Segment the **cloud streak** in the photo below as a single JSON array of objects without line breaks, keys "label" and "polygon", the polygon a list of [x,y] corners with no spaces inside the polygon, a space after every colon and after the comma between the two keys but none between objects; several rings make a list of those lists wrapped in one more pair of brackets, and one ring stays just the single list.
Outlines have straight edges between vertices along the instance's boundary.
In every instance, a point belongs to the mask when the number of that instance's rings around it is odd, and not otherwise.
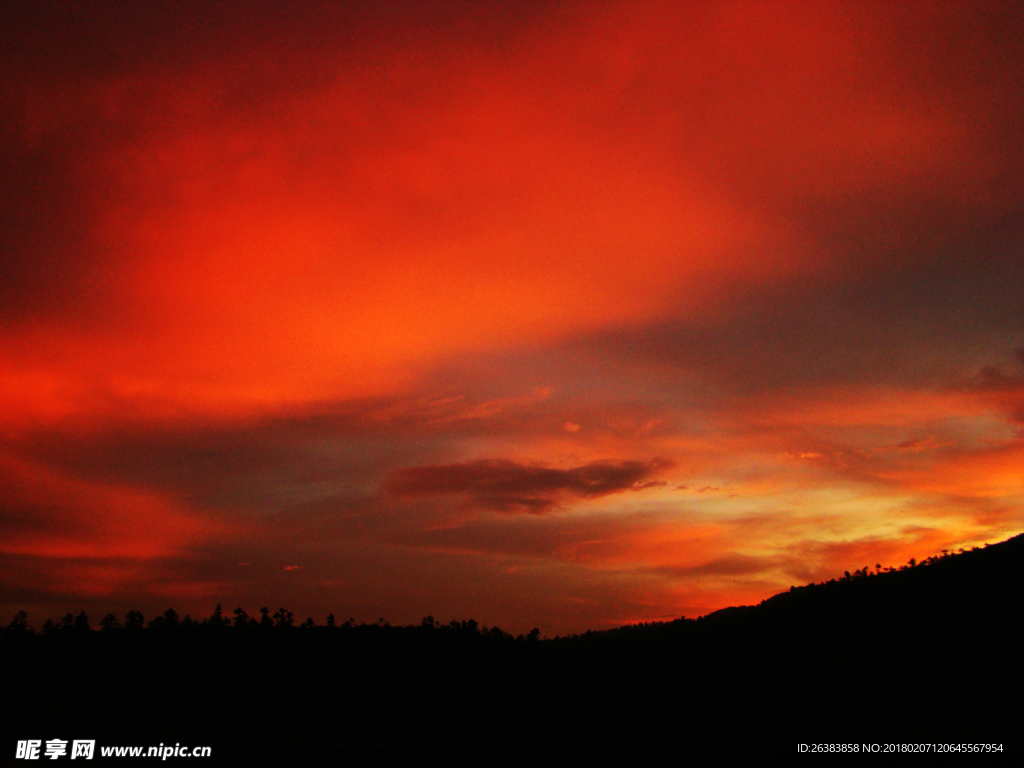
[{"label": "cloud streak", "polygon": [[401,496],[420,497],[457,495],[468,497],[472,504],[483,509],[507,513],[522,512],[541,514],[555,510],[561,503],[575,499],[595,499],[631,490],[636,491],[664,484],[649,478],[669,465],[663,461],[596,462],[566,469],[524,465],[504,459],[483,459],[459,464],[412,467],[398,471],[387,485],[388,490]]}]

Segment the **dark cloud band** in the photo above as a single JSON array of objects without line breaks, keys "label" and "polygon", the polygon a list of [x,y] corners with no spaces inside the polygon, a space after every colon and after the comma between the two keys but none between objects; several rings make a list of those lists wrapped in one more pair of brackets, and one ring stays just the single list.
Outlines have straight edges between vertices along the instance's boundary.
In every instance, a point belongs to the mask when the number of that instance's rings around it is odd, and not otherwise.
[{"label": "dark cloud band", "polygon": [[483,508],[503,512],[545,513],[557,507],[561,501],[573,498],[596,498],[630,490],[637,490],[652,485],[651,476],[668,464],[662,461],[595,462],[568,469],[559,469],[518,463],[502,459],[490,460],[484,459],[464,463],[407,468],[396,473],[388,484],[388,490],[403,496],[417,496],[466,495]]}]

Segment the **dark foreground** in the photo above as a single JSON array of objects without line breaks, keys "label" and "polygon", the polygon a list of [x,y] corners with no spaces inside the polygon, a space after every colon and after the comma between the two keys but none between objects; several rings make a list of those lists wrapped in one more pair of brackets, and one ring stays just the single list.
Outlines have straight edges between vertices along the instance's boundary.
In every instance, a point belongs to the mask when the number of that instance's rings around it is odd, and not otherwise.
[{"label": "dark foreground", "polygon": [[13,756],[16,739],[96,739],[98,744],[213,745],[216,759],[269,757],[295,763],[388,756],[410,763],[430,758],[528,761],[547,754],[585,761],[600,756],[653,762],[726,753],[779,754],[798,759],[797,744],[909,744],[1001,744],[1004,751],[981,759],[1015,762],[1022,729],[1024,590],[1024,536],[1006,542],[889,573],[866,574],[782,593],[755,607],[727,609],[703,618],[637,626],[553,640],[520,639],[467,622],[456,625],[295,627],[216,619],[185,626],[115,627],[99,631],[71,626],[36,634],[9,627],[0,643],[6,692],[3,750]]}]

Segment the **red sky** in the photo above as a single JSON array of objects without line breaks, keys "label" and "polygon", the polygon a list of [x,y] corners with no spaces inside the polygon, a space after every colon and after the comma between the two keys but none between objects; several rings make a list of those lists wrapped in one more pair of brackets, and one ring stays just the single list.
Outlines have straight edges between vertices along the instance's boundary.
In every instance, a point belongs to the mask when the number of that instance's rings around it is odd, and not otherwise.
[{"label": "red sky", "polygon": [[190,4],[21,3],[2,10],[0,64],[3,205],[0,229],[0,609],[26,608],[37,623],[70,610],[210,613],[213,606],[286,606],[297,614],[409,623],[429,614],[552,634],[697,613],[761,599],[794,584],[1004,538],[1024,528],[1024,65],[1022,9],[1013,3],[413,3],[297,4],[220,2]]}]

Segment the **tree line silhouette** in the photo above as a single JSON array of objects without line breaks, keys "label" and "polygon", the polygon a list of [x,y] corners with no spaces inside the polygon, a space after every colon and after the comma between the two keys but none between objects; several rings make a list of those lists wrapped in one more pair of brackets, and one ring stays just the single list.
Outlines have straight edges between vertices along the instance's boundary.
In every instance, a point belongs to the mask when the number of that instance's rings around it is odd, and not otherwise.
[{"label": "tree line silhouette", "polygon": [[[211,616],[196,621],[188,615],[181,617],[172,607],[147,622],[140,611],[132,609],[125,614],[123,624],[114,613],[107,613],[99,622],[98,630],[104,632],[149,630],[159,632],[232,629],[239,630],[346,630],[376,628],[393,628],[383,617],[374,624],[357,625],[353,617],[338,625],[333,613],[328,614],[322,627],[311,616],[296,627],[293,613],[282,607],[273,614],[265,606],[259,610],[260,619],[250,615],[241,607],[234,609],[232,617],[225,616],[221,604],[217,604]],[[480,626],[476,620],[452,620],[446,624],[437,621],[431,615],[423,618],[418,626],[396,628],[404,630],[435,630],[477,634],[499,640],[536,641],[540,636],[540,630],[535,628],[525,635],[514,636],[496,627]],[[69,612],[58,623],[48,618],[39,632],[43,636],[68,636],[93,630],[86,612],[82,611],[76,616]],[[26,611],[20,609],[2,632],[10,637],[36,634],[28,622],[29,617]]]},{"label": "tree line silhouette", "polygon": [[25,733],[39,722],[101,732],[224,742],[259,743],[271,732],[276,740],[383,745],[448,745],[529,749],[780,750],[790,753],[799,740],[1010,740],[1017,730],[1021,705],[1002,703],[1024,683],[1021,647],[1024,620],[1024,535],[1002,543],[910,562],[900,568],[862,567],[840,578],[790,589],[755,605],[729,608],[695,619],[683,618],[543,639],[537,629],[519,637],[472,620],[440,622],[430,616],[411,626],[334,620],[297,622],[287,609],[225,612],[219,604],[210,616],[196,620],[170,609],[146,621],[138,610],[103,617],[94,630],[84,611],[32,630],[23,611],[3,630],[0,657],[24,703],[6,725]]},{"label": "tree line silhouette", "polygon": [[[218,628],[230,626],[239,629],[286,629],[295,627],[293,612],[281,607],[271,615],[268,607],[259,608],[260,619],[250,615],[241,607],[234,608],[232,617],[225,616],[221,604],[217,604],[210,617],[194,621],[187,613],[183,618],[172,607],[147,622],[140,611],[132,609],[125,614],[123,624],[114,613],[107,613],[99,622],[99,630],[106,631],[122,629],[135,630],[145,627],[154,630],[189,630],[199,627]],[[941,556],[932,556],[919,563],[912,557],[905,566],[885,568],[877,563],[873,571],[867,566],[852,572],[846,571],[843,577],[816,584],[809,584],[806,588],[829,585],[938,563],[955,555],[944,549]],[[82,611],[76,616],[69,612],[59,621],[47,619],[40,630],[44,636],[58,632],[87,631],[92,629],[87,614]],[[477,632],[479,625],[474,619],[462,620],[453,619],[447,624],[438,623],[431,615],[423,618],[419,628]],[[34,631],[28,624],[29,615],[21,609],[3,631],[10,634],[30,634]],[[328,629],[351,629],[356,626],[355,618],[350,618],[339,625],[333,613],[329,613],[323,626]],[[513,637],[496,626],[489,629],[485,626],[479,632],[504,639]],[[301,629],[311,629],[320,626],[311,616],[297,626]],[[519,641],[539,639],[540,630],[535,628],[527,635],[514,638]],[[382,617],[375,626],[391,626]],[[964,554],[967,550],[961,548],[957,554]],[[790,592],[795,592],[798,588],[790,587]],[[635,626],[649,626],[646,622]],[[977,546],[969,551],[978,551]]]}]

